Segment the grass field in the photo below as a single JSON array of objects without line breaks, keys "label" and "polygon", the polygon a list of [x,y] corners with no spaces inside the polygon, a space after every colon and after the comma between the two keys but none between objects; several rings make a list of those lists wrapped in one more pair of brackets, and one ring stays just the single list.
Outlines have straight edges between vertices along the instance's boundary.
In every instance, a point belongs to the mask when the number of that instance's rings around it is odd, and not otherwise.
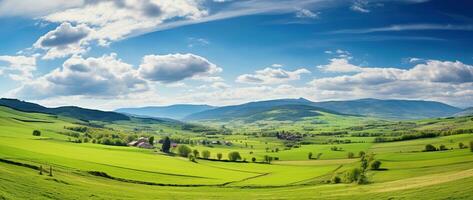
[{"label": "grass field", "polygon": [[[375,143],[368,137],[346,137],[358,143],[338,144],[304,144],[297,148],[284,149],[284,144],[279,139],[235,134],[234,135],[218,136],[235,144],[230,146],[218,145],[211,147],[197,144],[189,147],[194,149],[211,151],[211,158],[215,158],[217,153],[222,153],[225,161],[229,152],[238,151],[249,163],[226,162],[198,159],[194,163],[185,158],[164,154],[155,149],[150,150],[131,147],[111,146],[89,143],[74,143],[69,141],[65,127],[77,125],[76,119],[53,116],[44,114],[19,112],[8,108],[0,107],[0,160],[0,199],[210,199],[383,199],[473,199],[473,154],[468,148],[458,149],[458,143],[469,144],[473,139],[473,134],[463,134],[395,142]],[[367,172],[368,184],[342,183],[338,184],[326,183],[334,176],[344,176],[345,172],[360,165],[360,160],[357,156],[360,151],[375,155],[375,159],[382,162],[381,170],[371,170]],[[421,124],[429,123],[423,129],[430,129],[459,124],[465,128],[471,128],[459,119],[450,119],[432,124],[440,118],[415,122]],[[124,133],[131,129],[137,121],[107,124]],[[423,152],[425,144],[446,145],[447,151]],[[266,154],[280,159],[269,164],[251,163],[252,156],[261,161]],[[338,129],[342,126],[348,127],[349,120],[335,123],[333,129]],[[308,160],[309,151],[316,155],[321,153],[319,159]],[[41,137],[31,136],[34,129],[42,130]],[[202,138],[202,136],[187,132],[182,134],[194,138]],[[150,124],[145,126],[157,127],[162,126],[168,132],[173,127]],[[53,176],[48,176],[47,170],[51,165],[53,169]],[[354,152],[355,158],[347,159],[348,152]],[[39,176],[39,165],[46,170]],[[338,151],[330,150],[334,146],[343,149]],[[326,131],[331,127],[326,124],[322,129]],[[103,176],[98,176],[92,172],[101,172]],[[373,119],[364,119],[363,124]],[[156,137],[161,137],[157,131]]]}]

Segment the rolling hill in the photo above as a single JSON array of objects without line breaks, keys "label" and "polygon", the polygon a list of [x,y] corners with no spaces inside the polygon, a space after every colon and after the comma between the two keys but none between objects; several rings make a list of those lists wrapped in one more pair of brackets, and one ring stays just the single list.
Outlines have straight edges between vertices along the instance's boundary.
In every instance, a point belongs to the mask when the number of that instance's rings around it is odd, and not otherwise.
[{"label": "rolling hill", "polygon": [[454,116],[473,116],[473,107],[469,107],[471,108],[467,108],[457,113],[456,112]]},{"label": "rolling hill", "polygon": [[[188,120],[229,120],[237,118],[247,117],[256,113],[268,111],[278,106],[289,105],[298,105],[311,106],[318,109],[322,109],[326,112],[342,114],[366,116],[390,119],[417,119],[437,117],[443,117],[450,116],[462,110],[460,109],[440,102],[428,101],[400,100],[358,99],[360,100],[338,101],[313,102],[303,98],[297,99],[283,99],[264,101],[252,102],[239,105],[227,106],[192,114],[183,119]],[[292,107],[292,109],[306,109],[306,107]]]},{"label": "rolling hill", "polygon": [[114,112],[100,111],[98,110],[88,109],[72,106],[68,106],[53,108],[49,108],[36,104],[15,99],[2,98],[0,101],[0,106],[8,107],[19,111],[28,112],[42,113],[65,116],[82,120],[105,121],[109,122],[110,121],[129,120],[130,118],[126,115]]},{"label": "rolling hill", "polygon": [[157,117],[161,118],[182,119],[191,114],[200,112],[216,108],[212,106],[206,105],[201,105],[181,104],[175,104],[177,105],[163,106],[154,106],[135,108],[123,108],[115,110],[115,112],[141,116]]}]

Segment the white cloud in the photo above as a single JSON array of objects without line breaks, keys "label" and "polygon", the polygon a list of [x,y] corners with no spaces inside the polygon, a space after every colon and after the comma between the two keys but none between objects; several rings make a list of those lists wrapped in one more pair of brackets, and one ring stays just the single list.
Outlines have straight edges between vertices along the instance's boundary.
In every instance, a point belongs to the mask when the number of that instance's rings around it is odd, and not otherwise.
[{"label": "white cloud", "polygon": [[[369,67],[360,67],[344,62],[352,68],[357,70],[354,75],[345,75],[315,79],[309,83],[318,91],[330,92],[336,94],[361,98],[362,97],[395,98],[420,99],[440,100],[446,102],[452,102],[458,105],[466,104],[462,101],[469,100],[473,100],[473,96],[462,96],[459,94],[468,94],[473,91],[473,66],[457,61],[453,62],[447,61],[430,60],[425,63],[415,65],[412,69],[408,69]],[[355,72],[350,70],[337,70],[348,72]]]},{"label": "white cloud", "polygon": [[320,14],[319,12],[315,13],[307,9],[299,9],[296,13],[296,17],[299,18],[305,18],[314,19],[319,18],[319,14]]},{"label": "white cloud", "polygon": [[93,30],[84,24],[73,26],[69,22],[64,22],[55,29],[51,31],[40,37],[37,41],[33,46],[34,48],[43,49],[48,52],[43,56],[43,59],[51,59],[64,57],[73,54],[79,54],[84,53],[87,49],[83,46],[87,44],[87,37]]},{"label": "white cloud", "polygon": [[271,67],[278,68],[285,66],[281,64],[275,64],[277,63],[273,64],[272,63]]},{"label": "white cloud", "polygon": [[41,99],[59,96],[90,96],[103,98],[124,95],[135,92],[145,91],[148,87],[146,81],[140,78],[132,66],[119,60],[115,54],[111,54],[96,58],[92,57],[88,58],[84,58],[80,56],[73,56],[64,62],[62,68],[58,68],[47,74],[32,81],[26,82],[19,88],[12,91],[13,96],[30,99]]},{"label": "white cloud", "polygon": [[391,32],[410,31],[433,30],[441,30],[464,31],[473,31],[473,25],[463,25],[441,24],[400,24],[398,25],[393,25],[385,27],[381,27],[362,29],[351,29],[341,30],[329,32],[329,33],[342,34],[362,34],[380,32]]},{"label": "white cloud", "polygon": [[302,74],[308,74],[311,72],[310,71],[304,68],[298,69],[294,71],[287,71],[280,68],[264,68],[266,69],[256,71],[254,74],[244,74],[237,77],[236,82],[242,83],[257,84],[278,84],[300,79]]},{"label": "white cloud", "polygon": [[43,15],[49,13],[54,12],[73,7],[79,6],[83,4],[84,0],[66,0],[68,1],[60,0],[2,0],[0,3],[0,16],[27,16],[34,17]]},{"label": "white cloud", "polygon": [[168,55],[150,55],[144,56],[142,64],[140,66],[139,73],[142,77],[152,81],[155,81],[163,83],[170,83],[179,81],[183,80],[187,78],[193,78],[203,80],[220,80],[220,78],[215,76],[215,74],[219,73],[223,70],[203,57],[192,54],[170,54]]},{"label": "white cloud", "polygon": [[330,63],[326,65],[322,65],[318,66],[318,68],[328,72],[340,72],[344,73],[351,72],[357,72],[361,71],[361,67],[359,67],[355,65],[349,63],[348,59],[344,58],[332,58],[334,59],[330,59]]},{"label": "white cloud", "polygon": [[364,0],[357,0],[351,5],[350,9],[357,12],[365,13],[369,13],[371,11],[367,8],[368,4],[368,1]]},{"label": "white cloud", "polygon": [[24,81],[29,80],[33,78],[33,74],[32,74],[36,69],[36,55],[30,56],[13,56],[4,55],[0,56],[0,68],[4,68],[0,70],[0,75],[3,74],[8,74],[11,79],[17,81]]},{"label": "white cloud", "polygon": [[105,45],[111,42],[125,38],[141,32],[156,28],[157,26],[170,21],[186,19],[195,20],[208,15],[208,11],[201,5],[201,1],[197,0],[177,0],[171,1],[149,0],[129,0],[127,1],[89,1],[82,6],[68,9],[62,11],[51,13],[41,18],[47,21],[59,23],[68,22],[78,24],[85,24],[95,29],[90,38],[98,40],[100,44]]}]

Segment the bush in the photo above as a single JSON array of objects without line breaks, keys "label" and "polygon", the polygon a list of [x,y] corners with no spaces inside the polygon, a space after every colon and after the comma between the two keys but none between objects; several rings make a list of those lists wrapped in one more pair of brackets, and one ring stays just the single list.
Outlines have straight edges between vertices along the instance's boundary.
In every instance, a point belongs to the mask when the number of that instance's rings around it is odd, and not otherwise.
[{"label": "bush", "polygon": [[432,151],[437,151],[437,148],[434,146],[430,144],[428,144],[425,146],[425,150],[423,150],[427,152]]},{"label": "bush", "polygon": [[32,134],[34,135],[32,136],[41,136],[41,132],[38,130],[34,130]]},{"label": "bush", "polygon": [[348,155],[348,157],[349,159],[354,158],[354,153],[353,152],[349,152]]},{"label": "bush", "polygon": [[221,154],[223,153],[217,153],[217,159],[220,160],[221,160],[223,155]]},{"label": "bush", "polygon": [[440,151],[444,151],[447,150],[446,146],[444,145],[440,145],[439,149]]},{"label": "bush", "polygon": [[188,156],[191,152],[192,151],[191,148],[187,147],[189,146],[183,145],[179,145],[177,150],[179,155],[183,157],[188,157]]},{"label": "bush", "polygon": [[371,165],[371,169],[374,170],[379,170],[381,165],[381,162],[377,160],[376,160],[372,162]]},{"label": "bush", "polygon": [[473,141],[470,141],[470,151],[473,152]]},{"label": "bush", "polygon": [[272,162],[273,158],[273,157],[266,155],[264,157],[264,161],[269,164]]},{"label": "bush", "polygon": [[461,149],[465,148],[464,144],[461,142],[458,144],[459,148],[460,149]]},{"label": "bush", "polygon": [[200,154],[198,150],[196,149],[194,149],[193,152],[194,157],[197,158],[198,158]]},{"label": "bush", "polygon": [[366,155],[367,154],[363,151],[360,151],[358,155],[359,155],[360,158]]},{"label": "bush", "polygon": [[194,155],[190,154],[188,156],[189,161],[195,162],[195,158]]},{"label": "bush", "polygon": [[357,182],[361,174],[361,170],[358,168],[354,168],[350,170],[345,172],[345,182],[349,183],[356,182]]},{"label": "bush", "polygon": [[209,152],[211,151],[205,150],[201,152],[203,153],[202,154],[203,158],[207,159],[210,158],[211,153]]},{"label": "bush", "polygon": [[308,158],[309,160],[312,159],[313,153],[311,152],[308,153]]},{"label": "bush", "polygon": [[341,178],[338,176],[333,176],[331,180],[331,183],[337,184],[341,182]]},{"label": "bush", "polygon": [[252,157],[252,162],[256,162],[256,158],[254,157]]},{"label": "bush", "polygon": [[228,159],[231,161],[236,161],[241,160],[241,156],[240,156],[239,152],[233,151],[235,152],[230,152],[228,155]]}]

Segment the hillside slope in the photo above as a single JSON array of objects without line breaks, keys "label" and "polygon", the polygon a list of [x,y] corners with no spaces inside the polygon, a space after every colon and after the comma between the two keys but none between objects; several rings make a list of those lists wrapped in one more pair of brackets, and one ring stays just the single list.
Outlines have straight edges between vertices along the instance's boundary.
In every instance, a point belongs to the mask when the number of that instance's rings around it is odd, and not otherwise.
[{"label": "hillside slope", "polygon": [[168,106],[154,106],[135,108],[122,108],[115,110],[115,112],[141,116],[158,117],[162,118],[181,119],[191,114],[200,112],[216,108],[216,107],[205,105],[180,104],[179,104]]},{"label": "hillside slope", "polygon": [[88,109],[73,106],[69,106],[53,108],[49,108],[36,104],[18,100],[16,99],[10,99],[2,98],[0,101],[0,106],[5,106],[17,110],[25,112],[33,112],[51,114],[65,116],[83,120],[104,121],[111,121],[128,120],[131,119],[127,116],[119,113]]}]

